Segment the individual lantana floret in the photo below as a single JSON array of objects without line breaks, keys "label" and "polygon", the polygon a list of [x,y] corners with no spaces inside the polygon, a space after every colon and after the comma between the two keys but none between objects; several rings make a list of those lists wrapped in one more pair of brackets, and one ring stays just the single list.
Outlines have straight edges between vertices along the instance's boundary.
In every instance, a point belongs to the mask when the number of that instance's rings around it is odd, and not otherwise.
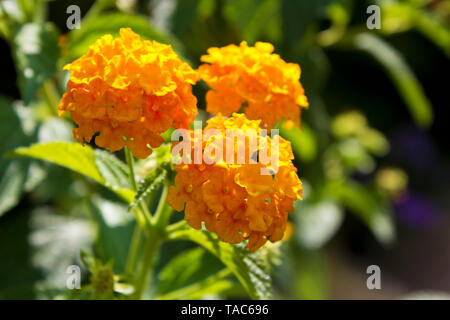
[{"label": "individual lantana floret", "polygon": [[196,99],[192,92],[192,86],[198,79],[198,74],[187,63],[182,62],[170,46],[153,41],[143,40],[129,28],[120,29],[120,37],[115,39],[110,35],[104,35],[91,46],[89,52],[64,68],[71,72],[66,91],[58,108],[59,116],[69,111],[78,128],[73,129],[74,137],[82,143],[89,142],[95,134],[100,133],[95,139],[96,144],[113,152],[127,146],[137,158],[146,158],[152,151],[149,147],[159,147],[164,140],[160,134],[173,126],[177,128],[187,128],[197,115]]},{"label": "individual lantana floret", "polygon": [[249,47],[244,40],[239,46],[231,45],[220,48],[215,47],[208,49],[208,54],[201,57],[201,61],[205,63],[199,67],[200,76],[211,88],[206,95],[207,111],[211,113],[221,113],[226,116],[239,111],[243,107],[247,118],[255,120],[261,119],[263,128],[271,129],[278,122],[284,119],[287,126],[300,125],[301,108],[309,105],[302,86],[299,81],[301,71],[299,65],[285,62],[279,55],[272,53],[274,48],[270,43],[256,42],[255,47]]},{"label": "individual lantana floret", "polygon": [[[293,156],[290,143],[277,135],[278,146],[276,163],[272,162],[263,165],[261,153],[263,148],[269,157],[276,153],[272,147],[276,138],[260,132],[260,121],[248,120],[244,115],[235,113],[229,118],[225,118],[220,114],[209,120],[208,124],[200,134],[191,131],[189,153],[187,158],[195,159],[196,144],[200,144],[201,162],[176,164],[175,186],[170,187],[167,202],[177,211],[184,211],[186,222],[195,229],[200,229],[203,221],[207,230],[217,234],[222,241],[235,244],[248,240],[247,248],[254,252],[269,240],[273,242],[281,240],[285,232],[288,212],[293,212],[293,202],[297,199],[301,199],[302,189],[301,182],[297,175],[297,169],[292,163]],[[256,152],[251,148],[251,135],[238,141],[228,133],[238,129],[247,134],[251,129],[257,139]],[[222,159],[218,156],[219,150],[224,150],[223,155],[230,144],[234,161],[231,164],[228,158]],[[239,165],[239,143],[245,150],[245,159],[253,158],[253,164],[249,160]],[[183,142],[175,143],[174,148],[179,146]],[[269,174],[262,174],[265,168]],[[186,156],[184,149],[181,157]]]}]

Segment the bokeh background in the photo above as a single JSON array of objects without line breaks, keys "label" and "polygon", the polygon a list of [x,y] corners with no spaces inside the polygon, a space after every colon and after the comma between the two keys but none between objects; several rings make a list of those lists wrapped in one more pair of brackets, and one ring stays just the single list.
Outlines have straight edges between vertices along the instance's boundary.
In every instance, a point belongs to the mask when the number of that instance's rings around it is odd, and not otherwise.
[{"label": "bokeh background", "polygon": [[[263,41],[271,42],[284,60],[300,64],[302,71],[301,80],[310,102],[310,108],[302,113],[302,129],[281,130],[281,134],[291,140],[296,158],[295,163],[305,187],[305,198],[291,215],[290,238],[283,244],[273,272],[276,299],[372,299],[450,297],[450,171],[447,115],[450,66],[450,1],[444,0],[313,0],[132,0],[65,1],[3,0],[0,5],[0,150],[1,154],[34,142],[71,141],[71,121],[56,117],[56,107],[64,88],[65,75],[61,66],[86,52],[89,44],[105,33],[116,33],[120,27],[130,27],[142,36],[171,44],[194,67],[198,67],[200,57],[210,47],[233,43]],[[36,161],[1,158],[0,166],[0,299],[54,298],[64,285],[67,265],[77,262],[80,249],[93,250],[105,257],[125,257],[131,232],[129,214],[111,193],[69,170]],[[81,30],[67,30],[67,6],[78,4],[82,13]],[[366,268],[374,264],[381,268],[381,290],[368,290]],[[368,6],[373,4],[381,8],[381,29],[369,30],[366,25]],[[202,83],[195,87],[200,109],[204,110],[206,86]],[[96,198],[97,210],[86,209],[85,200],[88,196]],[[166,261],[180,249],[168,247],[161,261]],[[97,233],[109,232],[109,243],[99,243]],[[240,297],[240,292],[219,297]]]}]

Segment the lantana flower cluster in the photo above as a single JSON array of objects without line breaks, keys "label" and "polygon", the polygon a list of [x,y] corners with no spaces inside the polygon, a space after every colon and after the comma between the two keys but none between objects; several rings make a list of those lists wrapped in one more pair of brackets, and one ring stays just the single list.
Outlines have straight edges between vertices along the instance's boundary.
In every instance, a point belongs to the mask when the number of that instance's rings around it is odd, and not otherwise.
[{"label": "lantana flower cluster", "polygon": [[[309,105],[300,81],[300,68],[297,64],[287,63],[273,53],[274,47],[269,43],[257,42],[253,48],[244,41],[239,46],[231,45],[221,48],[211,48],[200,60],[205,63],[196,71],[180,59],[170,46],[153,41],[142,40],[130,28],[120,29],[120,37],[105,35],[92,45],[88,53],[65,67],[70,73],[67,90],[58,108],[58,115],[69,113],[77,126],[73,131],[74,137],[83,144],[90,142],[95,135],[95,144],[113,152],[128,147],[136,158],[145,158],[165,141],[161,134],[171,127],[188,129],[197,114],[197,99],[192,93],[192,86],[201,78],[211,87],[206,96],[207,111],[215,115],[200,134],[201,142],[198,141],[198,132],[190,131],[189,135],[193,143],[186,152],[192,160],[197,157],[196,142],[200,143],[201,162],[176,164],[175,185],[169,188],[167,201],[176,211],[184,211],[186,222],[195,229],[201,229],[203,225],[210,231],[216,233],[221,240],[234,244],[247,240],[247,248],[254,252],[268,241],[276,242],[282,239],[286,229],[288,212],[292,212],[294,200],[301,199],[302,185],[292,161],[293,155],[290,143],[280,137],[261,133],[260,129],[272,129],[276,123],[283,121],[285,125],[300,125],[301,109]],[[245,159],[254,159],[243,163],[237,161],[240,143],[227,136],[227,130],[256,131],[257,150],[252,150],[249,138],[244,139]],[[217,158],[213,150],[224,149],[222,155],[227,153],[226,146],[231,144],[235,146],[232,161]],[[260,162],[260,152],[264,149],[269,157],[275,156],[272,146],[276,146],[276,162]]]},{"label": "lantana flower cluster", "polygon": [[[203,221],[207,230],[217,234],[222,241],[236,244],[248,239],[247,247],[253,252],[265,244],[267,240],[274,242],[282,239],[286,228],[287,214],[293,210],[293,201],[301,198],[302,190],[301,182],[297,175],[297,169],[292,163],[293,156],[291,147],[289,142],[279,137],[278,161],[275,167],[273,163],[262,164],[263,162],[238,164],[237,155],[238,147],[233,148],[235,158],[232,165],[224,159],[212,162],[204,156],[201,163],[181,164],[174,166],[177,173],[175,180],[176,186],[170,186],[167,202],[176,210],[185,212],[185,218],[189,225],[196,229],[201,229]],[[259,134],[260,120],[249,120],[242,114],[234,114],[228,119],[219,114],[209,121],[203,132],[208,133],[202,136],[202,153],[206,150],[224,148],[224,153],[227,144],[237,144],[226,132],[231,129],[245,131],[250,130],[256,133],[258,151],[265,147],[270,157],[272,138],[268,135]],[[257,156],[250,148],[250,143],[244,143],[246,159]],[[193,140],[190,158],[195,159],[195,137]],[[274,174],[261,174],[262,169],[270,170]]]},{"label": "lantana flower cluster", "polygon": [[90,141],[95,134],[100,133],[94,140],[97,145],[113,152],[127,146],[137,158],[145,158],[151,153],[151,149],[160,146],[164,141],[160,134],[172,126],[187,128],[194,119],[197,112],[196,98],[192,93],[192,86],[198,79],[197,73],[186,63],[181,61],[171,46],[152,41],[143,40],[130,29],[120,29],[120,37],[115,39],[110,35],[105,35],[92,45],[88,53],[65,67],[70,73],[67,89],[59,106],[59,116],[69,111],[72,118],[79,127],[74,129],[74,137],[83,144]]},{"label": "lantana flower cluster", "polygon": [[233,44],[220,48],[215,47],[208,49],[208,54],[201,57],[201,61],[205,63],[199,67],[200,78],[205,81],[211,89],[206,94],[207,111],[211,113],[221,113],[226,116],[243,109],[248,119],[260,120],[263,127],[269,129],[282,120],[285,120],[285,126],[300,125],[301,108],[309,105],[302,86],[299,81],[301,70],[298,64],[288,63],[281,59],[279,55],[273,54],[274,48],[270,43],[256,42],[254,47],[248,46],[247,42],[243,41],[237,46]]}]

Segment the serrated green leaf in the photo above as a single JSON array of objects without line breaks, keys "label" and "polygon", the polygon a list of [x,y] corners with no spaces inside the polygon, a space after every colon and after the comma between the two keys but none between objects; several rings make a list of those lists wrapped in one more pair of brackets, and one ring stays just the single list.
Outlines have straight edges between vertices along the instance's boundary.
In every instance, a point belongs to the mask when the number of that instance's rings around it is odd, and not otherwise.
[{"label": "serrated green leaf", "polygon": [[[125,186],[124,179],[123,165],[117,163],[120,161],[110,156],[106,156],[103,153],[94,151],[91,147],[82,145],[78,143],[66,142],[53,142],[49,143],[42,143],[34,144],[29,147],[22,147],[17,149],[10,153],[11,156],[21,156],[48,161],[67,168],[84,175],[98,182],[116,193],[129,203],[134,197],[134,192]],[[110,171],[115,169],[118,170],[114,176]]]},{"label": "serrated green leaf", "polygon": [[174,37],[167,33],[156,28],[149,20],[142,16],[120,13],[110,13],[101,15],[89,20],[81,22],[81,28],[73,30],[70,34],[68,43],[66,60],[72,60],[88,52],[88,47],[105,34],[111,34],[114,36],[118,36],[120,28],[130,28],[144,39],[153,40],[163,43],[172,45],[175,51],[180,53],[182,46]]},{"label": "serrated green leaf", "polygon": [[103,150],[96,149],[94,152],[95,156],[95,162],[102,176],[105,180],[105,184],[111,189],[115,188],[124,189],[132,189],[130,183],[128,169],[126,165],[122,161],[118,160],[115,156],[108,152]]},{"label": "serrated green leaf", "polygon": [[221,241],[217,236],[207,231],[191,229],[182,230],[176,231],[169,235],[169,240],[188,240],[197,243],[220,259],[230,270],[236,276],[252,299],[269,299],[272,297],[271,284],[271,278],[268,272],[269,266],[267,260],[262,257],[259,252],[252,253],[239,246],[232,245]]},{"label": "serrated green leaf", "polygon": [[60,52],[58,44],[58,32],[54,25],[50,23],[43,24],[28,23],[21,26],[14,35],[14,41],[15,49],[13,51],[18,72],[18,84],[25,104],[27,104],[34,98],[36,90],[43,84],[45,80],[52,77],[57,72],[57,62],[59,58]]},{"label": "serrated green leaf", "polygon": [[362,33],[355,36],[354,41],[355,48],[365,51],[371,55],[382,65],[403,99],[416,123],[421,126],[428,127],[432,124],[433,118],[433,110],[430,102],[426,96],[420,83],[417,79],[414,73],[405,61],[400,52],[399,52],[382,39],[372,34],[366,33]]}]

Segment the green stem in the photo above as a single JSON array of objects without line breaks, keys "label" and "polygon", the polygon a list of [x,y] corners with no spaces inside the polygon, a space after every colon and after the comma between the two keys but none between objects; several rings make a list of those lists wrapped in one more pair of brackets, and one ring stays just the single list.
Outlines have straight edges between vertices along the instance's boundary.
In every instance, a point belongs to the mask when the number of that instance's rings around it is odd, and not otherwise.
[{"label": "green stem", "polygon": [[165,229],[172,210],[166,203],[167,189],[167,183],[165,183],[163,191],[159,200],[156,212],[153,221],[151,230],[148,235],[144,249],[141,263],[138,270],[137,281],[135,285],[136,291],[136,298],[141,299],[145,291],[153,267],[155,256],[161,243],[165,238]]},{"label": "green stem", "polygon": [[159,247],[162,241],[162,238],[159,233],[154,230],[149,234],[147,239],[143,250],[143,254],[140,265],[137,272],[137,280],[135,284],[135,289],[136,299],[141,299],[145,291],[152,269],[154,262],[155,257]]},{"label": "green stem", "polygon": [[130,150],[126,147],[124,148],[125,152],[126,161],[128,166],[129,172],[129,177],[131,185],[133,189],[133,190],[137,191],[137,186],[135,178],[134,167],[134,160],[133,155],[132,155]]},{"label": "green stem", "polygon": [[182,230],[188,227],[188,225],[186,221],[184,220],[180,220],[182,221],[179,221],[170,225],[166,228],[166,233],[169,234],[170,234],[177,231]]},{"label": "green stem", "polygon": [[[140,300],[143,296],[154,264],[155,257],[160,245],[165,237],[165,228],[169,220],[172,209],[166,203],[166,199],[168,191],[167,183],[165,183],[161,196],[159,200],[156,212],[153,219],[144,201],[139,201],[139,208],[147,220],[146,229],[146,239],[140,263],[139,264],[135,281],[135,297]],[[133,273],[135,266],[139,250],[139,245],[141,234],[136,229],[130,249],[129,259],[127,263],[127,272]],[[134,159],[129,149],[125,147],[125,155],[129,170],[130,182],[134,190],[137,191],[137,185],[134,172]],[[139,228],[138,224],[135,228]]]},{"label": "green stem", "polygon": [[[135,179],[134,164],[134,159],[132,154],[130,150],[126,147],[124,148],[125,152],[125,156],[129,171],[129,177],[131,185],[134,191],[137,191],[137,184]],[[150,229],[152,224],[152,221],[151,214],[148,209],[146,205],[141,200],[138,205],[138,206],[142,213],[146,221],[147,228]]]},{"label": "green stem", "polygon": [[168,192],[168,185],[169,184],[165,183],[163,189],[154,218],[153,222],[155,227],[159,230],[162,231],[166,228],[172,212],[173,212],[173,209],[169,206],[165,200],[166,200]]},{"label": "green stem", "polygon": [[136,223],[135,229],[133,235],[132,241],[130,245],[130,248],[128,257],[127,261],[126,270],[125,270],[127,275],[134,275],[137,260],[142,236],[142,229],[139,225],[139,223]]}]

